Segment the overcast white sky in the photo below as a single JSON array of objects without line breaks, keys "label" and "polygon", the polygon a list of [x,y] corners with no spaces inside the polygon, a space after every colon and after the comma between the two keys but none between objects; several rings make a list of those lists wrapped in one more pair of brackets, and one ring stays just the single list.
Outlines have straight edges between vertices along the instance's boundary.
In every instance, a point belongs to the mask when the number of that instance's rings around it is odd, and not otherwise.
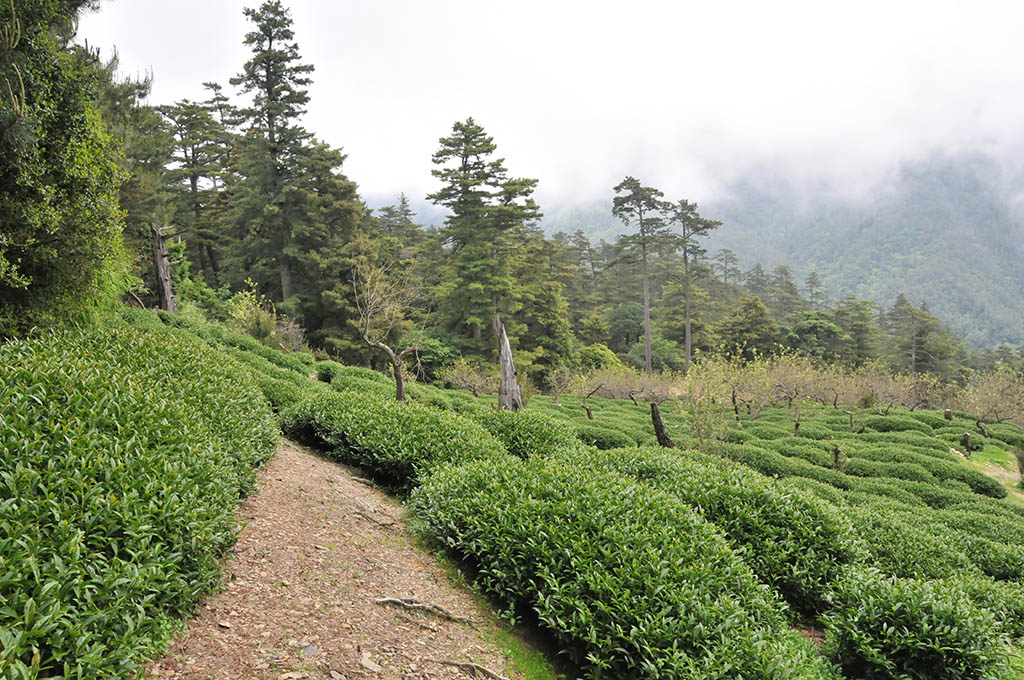
[{"label": "overcast white sky", "polygon": [[[316,66],[306,127],[349,154],[345,170],[367,196],[406,193],[418,199],[434,188],[430,157],[455,120],[473,116],[494,138],[511,174],[538,178],[541,207],[610,198],[612,185],[629,173],[675,197],[709,200],[732,178],[750,166],[777,167],[802,179],[847,184],[869,181],[902,160],[940,149],[980,148],[1008,157],[1024,148],[1024,4],[1015,2],[869,1],[684,1],[434,0],[287,0],[303,60]],[[125,74],[153,71],[152,104],[204,98],[203,81],[227,82],[249,57],[241,41],[248,27],[241,10],[259,0],[104,0],[98,13],[83,17],[78,35],[105,51],[117,47]]]}]

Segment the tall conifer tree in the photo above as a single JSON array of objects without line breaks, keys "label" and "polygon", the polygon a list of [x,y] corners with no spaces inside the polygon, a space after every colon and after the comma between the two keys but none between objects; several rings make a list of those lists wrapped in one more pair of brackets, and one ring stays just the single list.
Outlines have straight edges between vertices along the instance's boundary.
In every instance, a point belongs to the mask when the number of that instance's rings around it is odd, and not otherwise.
[{"label": "tall conifer tree", "polygon": [[613,199],[613,214],[628,226],[636,228],[636,232],[620,237],[619,244],[624,251],[638,254],[640,258],[643,287],[643,322],[646,372],[650,376],[653,371],[651,349],[650,289],[649,260],[653,253],[675,241],[661,214],[668,206],[662,199],[663,192],[655,188],[642,185],[636,178],[628,176],[613,188],[617,195]]},{"label": "tall conifer tree", "polygon": [[297,185],[311,134],[298,123],[309,100],[307,91],[313,66],[301,63],[289,11],[277,0],[267,0],[257,9],[245,8],[245,16],[256,25],[243,41],[253,52],[239,75],[231,80],[242,92],[253,96],[252,105],[239,111],[248,125],[240,158],[243,179],[235,189],[233,204],[237,224],[243,227],[243,237],[253,265],[265,264],[276,268],[279,280],[281,300],[287,301],[293,294],[293,270],[303,251],[298,245],[299,237],[309,226],[303,212],[302,195]]},{"label": "tall conifer tree", "polygon": [[[541,214],[532,196],[537,180],[509,177],[503,159],[491,159],[496,147],[492,138],[471,118],[454,123],[451,136],[441,138],[440,147],[433,157],[436,167],[431,173],[442,181],[442,188],[428,196],[428,200],[452,210],[442,233],[451,250],[450,262],[439,292],[439,310],[452,330],[459,332],[468,331],[474,341],[482,340],[484,327],[490,326],[496,340],[502,314],[516,311],[518,305],[512,259],[516,248]],[[483,349],[480,342],[474,342],[478,351]]]}]

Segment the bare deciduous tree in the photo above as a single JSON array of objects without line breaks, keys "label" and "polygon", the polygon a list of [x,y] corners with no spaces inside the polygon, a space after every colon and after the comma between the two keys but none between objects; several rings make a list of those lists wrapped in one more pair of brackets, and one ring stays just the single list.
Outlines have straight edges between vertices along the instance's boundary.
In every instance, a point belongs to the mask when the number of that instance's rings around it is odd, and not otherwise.
[{"label": "bare deciduous tree", "polygon": [[363,338],[369,345],[385,352],[390,360],[396,385],[396,401],[402,404],[405,400],[405,390],[403,364],[407,355],[418,350],[417,344],[396,352],[388,343],[389,337],[406,319],[408,313],[418,298],[419,292],[403,273],[393,271],[392,263],[379,266],[360,265],[356,268],[352,281],[356,305],[359,312],[359,329]]}]

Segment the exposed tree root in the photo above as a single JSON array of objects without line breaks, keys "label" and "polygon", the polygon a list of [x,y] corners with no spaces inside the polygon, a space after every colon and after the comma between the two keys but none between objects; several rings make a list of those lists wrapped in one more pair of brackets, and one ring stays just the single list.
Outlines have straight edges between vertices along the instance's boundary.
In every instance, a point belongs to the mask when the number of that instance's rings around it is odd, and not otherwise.
[{"label": "exposed tree root", "polygon": [[430,603],[425,603],[413,598],[395,598],[389,597],[375,600],[376,604],[383,605],[392,604],[410,610],[416,610],[428,612],[454,622],[462,623],[475,624],[471,619],[453,614],[446,609],[438,605]]},{"label": "exposed tree root", "polygon": [[472,677],[482,677],[489,678],[493,680],[509,680],[504,676],[500,675],[484,667],[474,663],[450,661],[435,659],[427,659],[429,661],[443,665],[458,668]]}]

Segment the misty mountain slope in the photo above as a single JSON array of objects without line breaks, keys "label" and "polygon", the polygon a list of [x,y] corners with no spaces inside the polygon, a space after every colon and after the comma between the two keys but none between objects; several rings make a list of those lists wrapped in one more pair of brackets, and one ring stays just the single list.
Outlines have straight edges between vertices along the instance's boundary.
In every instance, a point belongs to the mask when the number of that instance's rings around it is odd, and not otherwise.
[{"label": "misty mountain slope", "polygon": [[952,158],[935,158],[903,168],[892,181],[861,202],[841,201],[821,195],[801,199],[795,192],[752,190],[751,184],[738,186],[732,198],[709,206],[704,213],[724,221],[711,247],[732,247],[748,267],[758,261],[767,267],[788,263],[801,277],[816,268],[830,294],[840,296],[849,293],[888,305],[901,290],[913,304],[923,303],[971,344],[1024,343],[1024,231],[1014,218],[1009,199],[1011,187],[1005,186],[999,169],[988,159],[972,155]]}]

